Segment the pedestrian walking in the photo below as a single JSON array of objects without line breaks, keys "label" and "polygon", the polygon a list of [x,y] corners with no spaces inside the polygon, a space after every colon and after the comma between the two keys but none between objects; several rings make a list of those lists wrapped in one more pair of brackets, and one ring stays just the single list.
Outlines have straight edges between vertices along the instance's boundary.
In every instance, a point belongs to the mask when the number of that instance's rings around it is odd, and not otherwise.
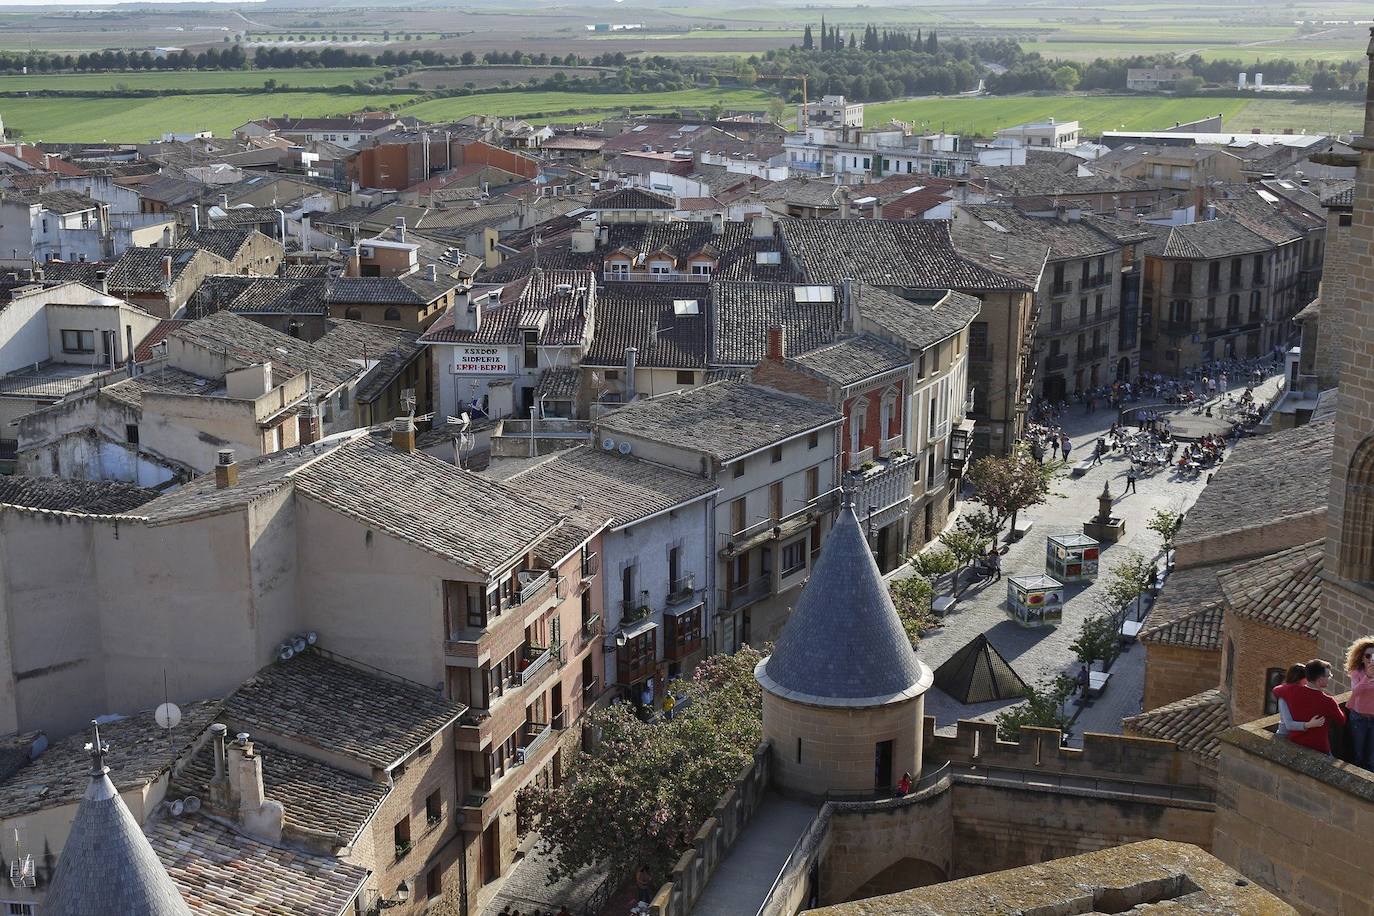
[{"label": "pedestrian walking", "polygon": [[1075,678],[1075,684],[1080,694],[1085,697],[1090,683],[1090,677],[1088,669],[1086,665],[1081,665],[1079,670]]},{"label": "pedestrian walking", "polygon": [[1062,451],[1063,459],[1066,463],[1068,460],[1072,445],[1072,444],[1067,434],[1061,434],[1060,445]]},{"label": "pedestrian walking", "polygon": [[987,558],[988,565],[994,574],[993,581],[999,581],[1002,577],[1002,572],[1001,568],[1002,564],[1000,554],[995,546],[990,552]]},{"label": "pedestrian walking", "polygon": [[1104,452],[1104,441],[1100,438],[1096,440],[1091,461],[1093,466],[1101,464]]},{"label": "pedestrian walking", "polygon": [[1123,496],[1128,493],[1136,493],[1137,473],[1133,464],[1127,471],[1127,482],[1125,490],[1123,492]]}]

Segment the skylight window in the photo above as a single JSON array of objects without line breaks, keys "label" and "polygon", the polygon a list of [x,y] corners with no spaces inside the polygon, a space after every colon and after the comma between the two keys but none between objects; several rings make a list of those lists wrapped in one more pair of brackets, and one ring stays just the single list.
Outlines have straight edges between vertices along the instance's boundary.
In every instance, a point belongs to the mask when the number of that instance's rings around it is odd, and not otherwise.
[{"label": "skylight window", "polygon": [[673,301],[673,305],[675,316],[679,317],[696,316],[700,314],[700,309],[699,300],[693,299],[679,299]]},{"label": "skylight window", "polygon": [[829,286],[794,286],[795,301],[799,303],[825,303],[834,301],[834,288]]}]

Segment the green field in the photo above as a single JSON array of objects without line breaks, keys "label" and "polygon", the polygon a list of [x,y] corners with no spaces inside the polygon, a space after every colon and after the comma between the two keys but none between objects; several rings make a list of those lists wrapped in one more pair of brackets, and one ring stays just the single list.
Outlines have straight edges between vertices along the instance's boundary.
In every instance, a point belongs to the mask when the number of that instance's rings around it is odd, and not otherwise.
[{"label": "green field", "polygon": [[135,90],[146,89],[165,89],[169,90],[259,88],[268,78],[290,87],[321,88],[352,85],[356,80],[366,80],[384,73],[384,68],[298,69],[229,71],[184,71],[0,75],[0,92],[43,91],[106,91],[122,86]]},{"label": "green field", "polygon": [[631,106],[637,110],[664,111],[680,108],[708,108],[717,101],[726,108],[760,110],[767,108],[770,94],[756,90],[701,89],[654,93],[501,92],[431,100],[405,108],[404,114],[432,121],[461,118],[474,114],[497,114],[510,117],[532,117],[573,109],[588,112],[615,112]]},{"label": "green field", "polygon": [[254,118],[290,113],[294,116],[321,116],[341,114],[365,108],[394,108],[414,99],[414,94],[375,95],[344,93],[304,93],[216,94],[125,99],[39,97],[0,99],[0,113],[7,128],[32,142],[130,142],[151,140],[167,132],[187,133],[207,129],[220,136],[228,136],[234,128]]},{"label": "green field", "polygon": [[1087,96],[1052,97],[954,98],[918,99],[870,105],[866,110],[866,124],[878,125],[895,118],[928,130],[989,136],[998,128],[1053,117],[1060,120],[1078,120],[1085,134],[1094,135],[1106,130],[1131,130],[1158,129],[1220,113],[1227,129],[1246,130],[1256,127],[1275,132],[1289,127],[1298,132],[1354,131],[1362,125],[1362,105],[1355,102],[1312,103],[1282,99],[1119,97]]}]

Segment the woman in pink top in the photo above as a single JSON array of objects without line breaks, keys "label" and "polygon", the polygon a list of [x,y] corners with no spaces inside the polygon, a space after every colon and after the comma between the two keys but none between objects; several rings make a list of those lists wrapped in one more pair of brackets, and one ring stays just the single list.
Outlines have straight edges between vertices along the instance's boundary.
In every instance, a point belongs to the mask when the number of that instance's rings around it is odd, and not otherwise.
[{"label": "woman in pink top", "polygon": [[1355,641],[1348,651],[1346,665],[1351,678],[1352,690],[1347,706],[1355,763],[1367,770],[1374,771],[1374,636],[1365,636]]}]

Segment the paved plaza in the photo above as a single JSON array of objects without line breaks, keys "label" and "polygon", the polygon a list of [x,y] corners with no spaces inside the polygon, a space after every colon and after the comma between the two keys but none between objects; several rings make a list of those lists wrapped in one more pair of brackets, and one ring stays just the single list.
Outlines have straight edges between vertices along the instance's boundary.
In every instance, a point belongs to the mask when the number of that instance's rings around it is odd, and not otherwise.
[{"label": "paved plaza", "polygon": [[[981,632],[1027,683],[1038,683],[1058,673],[1074,675],[1080,666],[1070,648],[1085,618],[1107,609],[1103,602],[1108,571],[1130,550],[1152,559],[1160,554],[1161,538],[1145,526],[1156,510],[1187,511],[1206,484],[1207,474],[1189,481],[1168,470],[1138,479],[1137,492],[1123,496],[1130,460],[1117,452],[1079,478],[1071,478],[1067,468],[1057,474],[1045,503],[1020,514],[1034,522],[1027,536],[1010,546],[1003,558],[1003,581],[986,581],[965,591],[941,627],[924,635],[917,653],[933,670]],[[1045,573],[1045,535],[1082,532],[1082,522],[1096,515],[1104,483],[1108,483],[1114,498],[1113,514],[1126,520],[1126,537],[1102,551],[1098,580],[1092,583],[1066,586],[1063,621],[1053,626],[1026,628],[1014,622],[1005,609],[1006,576]],[[1120,734],[1122,718],[1139,713],[1144,687],[1144,647],[1134,643],[1114,662],[1107,691],[1081,712],[1073,727],[1075,744],[1085,731]],[[1095,439],[1109,428],[1118,413],[1102,408],[1090,415],[1077,406],[1058,421],[1072,440],[1071,464],[1091,453]],[[951,727],[960,719],[992,720],[1009,702],[964,705],[935,687],[926,696],[926,714],[935,716],[940,729]],[[1267,402],[1275,398],[1281,378],[1273,375],[1254,391],[1257,399]],[[963,501],[961,510],[978,510],[978,504]]]}]

